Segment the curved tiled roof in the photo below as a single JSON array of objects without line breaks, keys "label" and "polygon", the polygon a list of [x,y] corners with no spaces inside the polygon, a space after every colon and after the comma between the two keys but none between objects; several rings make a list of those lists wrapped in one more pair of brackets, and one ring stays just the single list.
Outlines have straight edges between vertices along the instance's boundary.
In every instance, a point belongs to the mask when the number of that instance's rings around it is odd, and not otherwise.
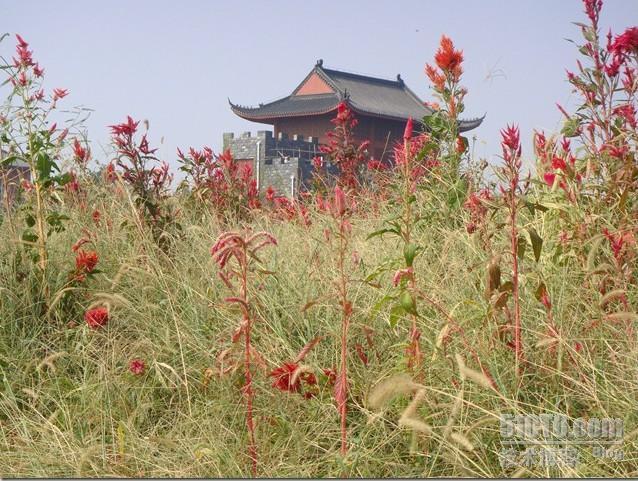
[{"label": "curved tiled roof", "polygon": [[[432,114],[433,110],[426,106],[405,84],[399,75],[396,80],[389,80],[323,68],[321,60],[291,95],[267,104],[261,104],[257,107],[243,107],[229,102],[234,113],[245,119],[264,123],[277,118],[324,114],[336,109],[340,101],[345,101],[356,113],[403,121],[410,117],[417,120]],[[307,95],[296,95],[296,93],[310,76],[314,74],[318,75],[333,88],[334,93]],[[481,123],[484,117],[471,120],[459,120],[460,131],[466,131],[478,127]]]},{"label": "curved tiled roof", "polygon": [[326,113],[336,109],[341,99],[339,95],[333,94],[320,94],[318,95],[288,96],[270,103],[262,104],[258,107],[245,107],[236,105],[229,101],[231,108],[237,115],[250,120],[267,119],[283,117],[300,116]]}]

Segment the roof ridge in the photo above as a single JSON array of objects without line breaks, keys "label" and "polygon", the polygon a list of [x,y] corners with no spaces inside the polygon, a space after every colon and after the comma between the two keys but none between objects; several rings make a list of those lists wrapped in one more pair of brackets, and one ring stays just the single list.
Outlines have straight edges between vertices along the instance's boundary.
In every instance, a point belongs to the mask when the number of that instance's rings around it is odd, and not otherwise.
[{"label": "roof ridge", "polygon": [[339,70],[331,68],[327,68],[322,66],[316,66],[319,68],[327,75],[331,73],[342,74],[342,75],[356,78],[361,79],[370,80],[378,82],[389,83],[399,87],[405,87],[405,82],[400,78],[400,74],[398,74],[397,79],[392,79],[365,74],[344,70]]}]

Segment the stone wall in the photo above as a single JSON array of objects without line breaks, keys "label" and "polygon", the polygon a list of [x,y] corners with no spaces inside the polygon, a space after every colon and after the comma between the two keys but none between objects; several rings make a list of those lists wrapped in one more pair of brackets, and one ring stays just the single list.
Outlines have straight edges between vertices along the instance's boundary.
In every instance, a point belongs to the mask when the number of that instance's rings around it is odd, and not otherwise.
[{"label": "stone wall", "polygon": [[253,173],[257,179],[260,192],[263,193],[270,185],[281,195],[291,196],[294,189],[294,195],[298,194],[300,186],[305,186],[312,172],[312,158],[318,155],[321,156],[317,137],[304,137],[300,135],[289,136],[281,133],[275,137],[271,131],[258,131],[254,136],[249,132],[245,132],[238,136],[228,132],[223,134],[223,150],[229,149],[235,159],[240,160],[252,159]]},{"label": "stone wall", "polygon": [[284,195],[290,198],[296,197],[299,191],[300,168],[299,166],[300,160],[297,158],[283,158],[279,157],[266,160],[261,166],[261,178],[262,192],[270,186],[280,195]]},{"label": "stone wall", "polygon": [[0,210],[12,204],[19,193],[20,184],[22,180],[30,180],[30,172],[28,167],[18,167],[12,166],[10,167],[0,167]]}]

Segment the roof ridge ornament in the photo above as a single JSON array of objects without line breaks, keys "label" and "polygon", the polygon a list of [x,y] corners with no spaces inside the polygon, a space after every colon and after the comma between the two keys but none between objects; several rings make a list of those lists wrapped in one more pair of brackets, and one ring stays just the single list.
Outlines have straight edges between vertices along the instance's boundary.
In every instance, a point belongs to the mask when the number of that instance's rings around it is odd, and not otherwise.
[{"label": "roof ridge ornament", "polygon": [[399,74],[401,73],[397,74],[396,78],[397,82],[401,85],[404,85],[404,82],[402,78],[401,79],[401,74]]},{"label": "roof ridge ornament", "polygon": [[323,59],[318,59],[316,62],[316,67],[322,67],[323,65]]}]

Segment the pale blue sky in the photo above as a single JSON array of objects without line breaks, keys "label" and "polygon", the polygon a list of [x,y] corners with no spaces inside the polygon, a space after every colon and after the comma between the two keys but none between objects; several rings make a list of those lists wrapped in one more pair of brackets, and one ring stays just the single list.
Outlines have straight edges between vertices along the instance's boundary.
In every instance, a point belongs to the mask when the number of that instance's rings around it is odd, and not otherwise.
[{"label": "pale blue sky", "polygon": [[[401,1],[184,1],[150,0],[66,1],[0,0],[0,32],[21,33],[31,45],[35,57],[46,70],[46,88],[65,87],[71,91],[65,105],[82,105],[95,110],[87,124],[95,153],[104,160],[100,146],[108,145],[108,125],[122,121],[127,114],[150,121],[150,139],[156,146],[163,137],[160,156],[175,166],[175,147],[210,145],[219,150],[223,131],[255,131],[268,127],[238,119],[228,108],[227,97],[238,103],[253,105],[288,95],[321,57],[326,67],[390,78],[400,73],[408,85],[425,100],[432,100],[423,68],[426,62],[431,62],[442,32],[449,35],[466,56],[464,83],[469,89],[465,116],[487,115],[485,123],[473,132],[478,138],[477,153],[493,161],[499,152],[499,130],[509,122],[519,123],[527,156],[533,129],[557,130],[561,118],[554,105],[558,101],[568,108],[575,103],[565,78],[565,68],[574,69],[577,51],[565,38],[580,40],[579,29],[569,22],[585,20],[581,0]],[[638,22],[638,0],[605,0],[601,24],[605,32],[609,26],[616,34]],[[14,39],[0,44],[2,55],[12,54]]]}]

